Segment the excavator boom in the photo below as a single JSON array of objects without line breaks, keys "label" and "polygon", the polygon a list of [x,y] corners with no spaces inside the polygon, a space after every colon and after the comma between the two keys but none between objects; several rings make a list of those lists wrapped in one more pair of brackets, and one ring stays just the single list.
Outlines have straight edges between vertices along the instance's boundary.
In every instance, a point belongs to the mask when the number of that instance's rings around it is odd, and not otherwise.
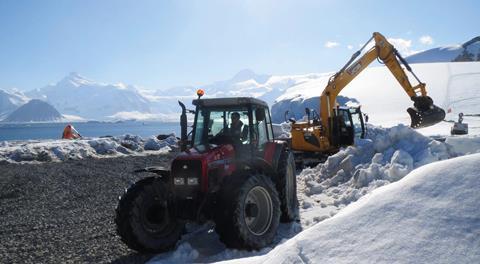
[{"label": "excavator boom", "polygon": [[[411,119],[411,128],[419,128],[433,125],[443,120],[445,116],[444,110],[433,104],[433,100],[428,96],[425,87],[425,83],[422,83],[412,70],[409,65],[392,45],[387,40],[384,36],[376,31],[367,43],[358,51],[357,51],[341,70],[331,77],[321,96],[321,109],[322,125],[328,128],[332,126],[331,119],[335,110],[336,98],[343,88],[349,83],[372,62],[377,59],[386,65],[410,98],[414,102],[414,106],[407,109]],[[405,72],[401,66],[400,61],[407,69],[419,83],[415,86],[411,84]],[[361,52],[372,39],[376,44],[371,48],[359,59],[355,60],[361,53]]]}]

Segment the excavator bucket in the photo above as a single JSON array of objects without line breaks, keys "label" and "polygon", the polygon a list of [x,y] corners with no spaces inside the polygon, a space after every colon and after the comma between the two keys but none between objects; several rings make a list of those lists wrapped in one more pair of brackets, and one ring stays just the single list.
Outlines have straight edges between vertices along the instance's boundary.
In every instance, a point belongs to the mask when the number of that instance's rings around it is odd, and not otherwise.
[{"label": "excavator bucket", "polygon": [[411,127],[416,129],[431,126],[436,124],[444,120],[445,116],[445,111],[441,108],[433,104],[433,100],[427,96],[419,96],[411,99],[414,101],[414,107],[407,108],[407,111],[411,118]]}]

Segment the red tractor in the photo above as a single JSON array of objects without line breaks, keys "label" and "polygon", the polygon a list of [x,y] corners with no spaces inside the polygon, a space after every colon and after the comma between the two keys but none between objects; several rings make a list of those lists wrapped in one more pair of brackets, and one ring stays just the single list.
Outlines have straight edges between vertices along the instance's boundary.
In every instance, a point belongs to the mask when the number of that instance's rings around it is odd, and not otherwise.
[{"label": "red tractor", "polygon": [[[296,181],[294,157],[286,142],[275,140],[268,105],[263,101],[253,98],[231,98],[199,99],[204,92],[200,91],[198,100],[193,100],[196,110],[189,110],[179,101],[182,108],[181,123],[181,152],[172,162],[169,170],[161,167],[150,167],[139,171],[155,173],[157,176],[144,178],[129,187],[121,198],[117,207],[115,220],[117,231],[123,242],[133,249],[140,252],[162,252],[173,248],[181,237],[186,221],[204,222],[210,220],[215,221],[215,228],[221,240],[229,247],[248,249],[260,249],[270,244],[273,240],[280,222],[289,222],[298,218],[298,204],[296,192]],[[191,137],[187,137],[187,112],[195,114]]]}]

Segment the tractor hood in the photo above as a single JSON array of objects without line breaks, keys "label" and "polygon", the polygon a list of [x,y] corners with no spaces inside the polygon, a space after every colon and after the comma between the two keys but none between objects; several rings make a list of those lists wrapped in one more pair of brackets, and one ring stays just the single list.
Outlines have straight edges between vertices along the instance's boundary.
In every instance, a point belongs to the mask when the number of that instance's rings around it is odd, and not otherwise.
[{"label": "tractor hood", "polygon": [[199,145],[188,149],[178,155],[177,158],[182,159],[205,159],[210,161],[213,160],[217,160],[221,157],[232,156],[234,155],[234,149],[232,145],[228,144],[222,145],[217,145],[212,144],[208,145]]}]

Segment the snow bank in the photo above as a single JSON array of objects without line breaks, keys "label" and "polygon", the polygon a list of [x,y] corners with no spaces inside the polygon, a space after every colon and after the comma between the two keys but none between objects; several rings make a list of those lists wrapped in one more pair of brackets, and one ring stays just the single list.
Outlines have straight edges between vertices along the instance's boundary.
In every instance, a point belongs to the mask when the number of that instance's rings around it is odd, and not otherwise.
[{"label": "snow bank", "polygon": [[28,141],[6,141],[0,142],[0,162],[39,162],[62,161],[70,159],[81,159],[89,157],[93,157],[97,158],[104,157],[109,157],[125,155],[140,155],[167,152],[177,145],[177,140],[174,134],[161,141],[155,138],[144,139],[139,136],[131,135],[126,134],[118,137],[94,138],[88,138],[76,140],[46,140],[36,141],[32,140]]},{"label": "snow bank", "polygon": [[323,222],[299,234],[285,243],[277,247],[266,255],[231,261],[235,263],[393,263],[480,263],[480,213],[478,209],[480,182],[477,175],[480,170],[480,154],[474,154],[424,166],[414,171],[402,180],[379,189],[346,208],[334,217]]},{"label": "snow bank", "polygon": [[424,136],[404,125],[399,125],[388,129],[369,127],[367,139],[357,140],[354,146],[348,147],[329,157],[326,162],[313,168],[303,170],[297,178],[297,183],[302,192],[298,194],[301,204],[301,212],[306,216],[302,218],[302,226],[308,227],[334,215],[340,210],[349,204],[375,189],[401,179],[414,169],[423,165],[455,156],[451,146]]}]

